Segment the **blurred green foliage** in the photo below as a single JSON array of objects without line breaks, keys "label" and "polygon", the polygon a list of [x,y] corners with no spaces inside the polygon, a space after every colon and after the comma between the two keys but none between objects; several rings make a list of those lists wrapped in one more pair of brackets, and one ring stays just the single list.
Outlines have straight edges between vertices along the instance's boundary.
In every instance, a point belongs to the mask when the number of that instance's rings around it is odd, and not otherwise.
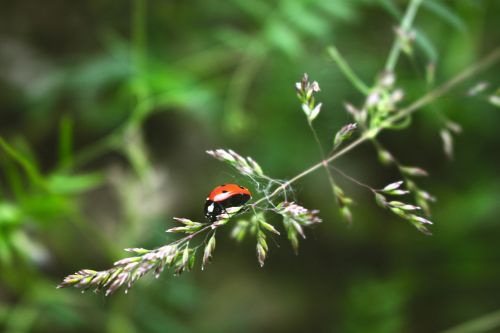
[{"label": "blurred green foliage", "polygon": [[[361,97],[326,57],[325,46],[335,45],[362,79],[369,82],[383,66],[406,1],[243,0],[217,1],[89,1],[83,2],[22,0],[2,3],[0,18],[0,328],[1,332],[435,332],[500,309],[500,252],[497,244],[500,237],[500,198],[498,125],[500,112],[483,97],[466,97],[467,88],[482,80],[497,88],[499,65],[420,112],[408,131],[383,134],[382,141],[404,161],[424,166],[432,175],[424,184],[440,199],[434,208],[434,236],[426,238],[373,204],[369,194],[339,179],[356,201],[353,227],[347,228],[336,212],[331,194],[320,173],[303,180],[294,194],[310,208],[319,208],[325,221],[303,245],[297,257],[282,238],[282,247],[272,246],[265,269],[257,266],[252,243],[237,245],[229,240],[218,243],[214,263],[207,269],[172,279],[165,273],[159,281],[143,280],[127,295],[101,296],[54,289],[63,276],[82,267],[104,268],[123,255],[120,249],[133,246],[156,247],[169,241],[163,231],[172,225],[171,215],[201,219],[205,196],[215,184],[241,180],[203,154],[206,149],[228,147],[253,157],[275,177],[287,179],[319,159],[294,91],[294,84],[305,71],[321,84],[324,109],[317,121],[319,136],[327,144],[349,117],[343,110],[343,102],[361,103]],[[413,57],[402,59],[396,73],[409,101],[431,88],[424,81],[426,65],[436,64],[436,81],[441,83],[499,44],[498,0],[426,0],[416,19],[416,49]],[[364,146],[338,162],[340,167],[363,181],[379,187],[398,177],[394,170],[377,167],[374,149]],[[463,134],[455,137],[455,160],[450,164],[443,155],[439,137],[443,114],[463,125]],[[486,332],[478,325],[464,332]]]}]

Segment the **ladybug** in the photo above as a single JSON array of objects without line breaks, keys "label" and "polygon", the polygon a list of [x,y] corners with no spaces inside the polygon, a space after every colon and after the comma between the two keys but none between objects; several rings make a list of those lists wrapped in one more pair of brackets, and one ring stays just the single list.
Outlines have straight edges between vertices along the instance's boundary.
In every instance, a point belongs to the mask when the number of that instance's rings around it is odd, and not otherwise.
[{"label": "ladybug", "polygon": [[251,197],[251,192],[245,187],[235,184],[225,184],[215,187],[207,198],[204,209],[205,216],[210,222],[214,222],[224,213],[235,212],[234,208],[238,208],[238,211]]}]

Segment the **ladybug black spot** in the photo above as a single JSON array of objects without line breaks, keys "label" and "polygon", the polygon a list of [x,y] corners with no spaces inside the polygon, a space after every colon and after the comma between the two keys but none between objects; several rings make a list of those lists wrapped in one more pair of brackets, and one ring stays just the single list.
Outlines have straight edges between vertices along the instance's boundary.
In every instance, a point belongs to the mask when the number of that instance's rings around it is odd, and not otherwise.
[{"label": "ladybug black spot", "polygon": [[242,189],[245,190],[245,188],[241,186],[239,186],[241,190]]},{"label": "ladybug black spot", "polygon": [[227,190],[223,190],[222,193],[227,193],[228,191]]}]

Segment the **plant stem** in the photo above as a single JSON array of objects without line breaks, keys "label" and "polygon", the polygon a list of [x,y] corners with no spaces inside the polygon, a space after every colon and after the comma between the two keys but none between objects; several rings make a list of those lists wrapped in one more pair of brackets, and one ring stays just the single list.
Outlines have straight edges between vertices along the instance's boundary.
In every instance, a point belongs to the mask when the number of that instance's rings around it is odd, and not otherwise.
[{"label": "plant stem", "polygon": [[45,179],[41,176],[37,167],[26,158],[10,145],[0,136],[0,150],[2,150],[21,166],[24,170],[33,183],[45,189],[47,185]]},{"label": "plant stem", "polygon": [[215,229],[223,224],[217,224],[211,223],[213,224],[210,224],[197,231],[186,236],[166,245],[166,246],[179,245],[183,243],[192,239],[198,235],[204,232],[209,229]]},{"label": "plant stem", "polygon": [[487,314],[483,316],[461,324],[457,326],[442,332],[443,333],[472,333],[489,332],[496,328],[500,327],[500,312],[498,309],[497,311]]},{"label": "plant stem", "polygon": [[[310,128],[312,133],[320,152],[321,156],[321,157],[324,161],[326,157],[325,152],[322,146],[316,131],[313,126],[311,121],[308,121],[309,128]],[[332,174],[326,163],[323,165],[329,181],[331,186],[331,189],[333,193],[334,197],[336,197],[335,190],[335,182]]]},{"label": "plant stem", "polygon": [[500,59],[500,48],[497,48],[484,58],[475,64],[469,67],[462,72],[439,87],[423,96],[406,108],[402,109],[399,113],[383,122],[380,126],[368,132],[364,132],[359,138],[352,142],[344,148],[325,160],[319,162],[303,171],[288,181],[278,187],[269,195],[258,200],[251,205],[253,207],[260,203],[273,197],[285,190],[288,186],[320,168],[325,164],[328,164],[355,148],[366,141],[374,137],[388,125],[392,124],[400,119],[417,111],[422,107],[428,104],[444,94],[457,85],[474,75],[490,66]]},{"label": "plant stem", "polygon": [[368,136],[363,135],[346,147],[338,152],[327,159],[320,162],[312,166],[300,173],[277,188],[269,195],[258,200],[251,205],[255,206],[260,203],[275,196],[279,193],[284,190],[293,183],[307,175],[313,172],[324,165],[324,164],[328,164],[339,157],[343,155],[357,146],[367,140]]},{"label": "plant stem", "polygon": [[370,89],[354,72],[347,62],[338,51],[335,47],[332,46],[327,49],[327,51],[330,56],[335,62],[339,67],[343,74],[350,80],[354,87],[358,89],[362,93],[365,95],[369,94]]},{"label": "plant stem", "polygon": [[[421,4],[423,0],[411,0],[409,5],[402,20],[401,29],[405,32],[409,31],[412,25],[418,9]],[[401,50],[401,45],[400,41],[398,37],[396,37],[391,49],[390,53],[385,66],[385,71],[393,71],[397,63]]]},{"label": "plant stem", "polygon": [[393,124],[399,120],[413,113],[437,98],[440,97],[456,86],[477,73],[482,71],[492,65],[500,59],[500,46],[480,61],[467,68],[456,76],[436,89],[428,93],[407,107],[401,110],[393,116],[386,119],[381,125],[382,128]]},{"label": "plant stem", "polygon": [[361,182],[350,176],[338,168],[337,168],[332,165],[333,166],[329,166],[333,169],[347,179],[354,183],[371,191],[372,192],[376,192],[376,190],[370,186]]},{"label": "plant stem", "polygon": [[[64,167],[68,169],[76,169],[81,166],[111,150],[116,150],[127,155],[127,150],[120,143],[124,135],[131,126],[135,126],[138,128],[140,123],[152,108],[154,104],[149,94],[149,88],[147,84],[144,80],[147,61],[147,55],[146,12],[147,8],[145,0],[133,0],[133,14],[131,22],[132,30],[131,43],[132,55],[132,59],[137,78],[133,81],[133,92],[137,98],[136,105],[131,111],[127,119],[117,128],[112,132],[103,138],[91,144],[79,152],[75,154],[70,164],[65,164]],[[142,133],[137,134],[142,136]]]}]

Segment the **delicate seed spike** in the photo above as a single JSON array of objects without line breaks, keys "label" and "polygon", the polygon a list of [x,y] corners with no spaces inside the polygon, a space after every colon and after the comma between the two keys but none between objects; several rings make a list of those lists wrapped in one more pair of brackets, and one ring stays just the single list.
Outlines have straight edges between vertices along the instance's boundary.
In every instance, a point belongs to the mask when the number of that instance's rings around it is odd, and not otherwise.
[{"label": "delicate seed spike", "polygon": [[212,257],[212,255],[216,245],[215,233],[214,233],[209,240],[205,247],[204,254],[202,262],[202,271],[204,268],[209,262]]},{"label": "delicate seed spike", "polygon": [[322,105],[322,103],[319,103],[311,110],[309,115],[308,116],[309,121],[311,122],[319,115]]},{"label": "delicate seed spike", "polygon": [[424,169],[417,167],[404,166],[400,166],[399,168],[401,172],[407,175],[412,176],[428,176],[428,173]]},{"label": "delicate seed spike", "polygon": [[489,83],[484,81],[478,83],[468,90],[467,95],[470,96],[475,96],[483,92],[489,87]]},{"label": "delicate seed spike", "polygon": [[334,147],[338,146],[343,142],[349,139],[350,138],[357,127],[357,123],[352,123],[344,126],[337,132],[334,138]]},{"label": "delicate seed spike", "polygon": [[313,92],[318,92],[320,91],[320,87],[317,81],[313,81],[311,85],[311,88]]},{"label": "delicate seed spike", "polygon": [[394,182],[386,186],[382,189],[382,191],[387,192],[392,191],[399,188],[403,183],[403,181],[396,181],[398,182]]},{"label": "delicate seed spike", "polygon": [[381,194],[379,193],[375,193],[375,200],[377,204],[381,207],[385,208],[387,205],[387,201],[385,197]]},{"label": "delicate seed spike", "polygon": [[396,77],[393,71],[383,71],[379,77],[379,83],[382,87],[389,88],[393,86],[396,80]]},{"label": "delicate seed spike", "polygon": [[451,134],[448,130],[444,129],[442,129],[440,133],[441,138],[443,143],[443,148],[445,155],[450,159],[454,158],[453,157],[453,138]]},{"label": "delicate seed spike", "polygon": [[346,102],[345,104],[344,102],[344,106],[346,110],[346,111],[354,117],[354,119],[358,119],[356,118],[359,117],[360,111],[355,108],[352,104]]},{"label": "delicate seed spike", "polygon": [[276,208],[276,212],[283,216],[283,224],[287,232],[288,239],[291,243],[294,250],[297,254],[298,248],[298,237],[299,233],[305,239],[305,234],[303,230],[303,226],[305,227],[313,225],[323,221],[317,216],[318,212],[317,210],[309,210],[292,202],[286,202],[286,201],[279,204]]},{"label": "delicate seed spike", "polygon": [[446,128],[455,133],[455,134],[459,134],[462,132],[462,128],[458,123],[448,120],[445,124]]},{"label": "delicate seed spike", "polygon": [[263,176],[262,170],[258,164],[253,159],[249,158],[246,159],[232,150],[217,149],[216,151],[207,151],[208,154],[219,160],[227,163],[236,169],[237,171],[246,176],[252,177],[257,176]]},{"label": "delicate seed spike", "polygon": [[382,149],[379,149],[378,152],[378,157],[380,162],[385,165],[389,165],[393,163],[394,161],[394,159],[391,153],[386,150]]},{"label": "delicate seed spike", "polygon": [[260,243],[258,243],[257,246],[257,255],[260,266],[263,267],[265,262],[266,255],[266,251]]},{"label": "delicate seed spike", "polygon": [[352,215],[351,211],[348,206],[345,206],[340,208],[340,213],[343,219],[347,221],[350,225],[352,222]]},{"label": "delicate seed spike", "polygon": [[264,221],[260,220],[259,223],[262,227],[269,231],[278,235],[280,235],[279,231],[275,229],[275,227],[268,223]]},{"label": "delicate seed spike", "polygon": [[380,95],[378,91],[373,91],[368,97],[366,103],[367,106],[369,107],[373,107],[379,103],[380,99]]}]

